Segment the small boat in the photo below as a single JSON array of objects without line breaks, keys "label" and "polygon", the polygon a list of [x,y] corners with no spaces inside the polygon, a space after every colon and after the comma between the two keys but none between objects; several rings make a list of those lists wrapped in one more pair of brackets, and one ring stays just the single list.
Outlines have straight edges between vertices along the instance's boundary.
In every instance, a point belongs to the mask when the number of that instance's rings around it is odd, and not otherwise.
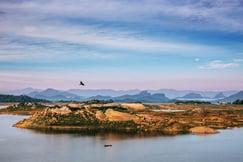
[{"label": "small boat", "polygon": [[113,146],[109,144],[105,144],[107,145],[104,145],[104,147],[111,147]]}]

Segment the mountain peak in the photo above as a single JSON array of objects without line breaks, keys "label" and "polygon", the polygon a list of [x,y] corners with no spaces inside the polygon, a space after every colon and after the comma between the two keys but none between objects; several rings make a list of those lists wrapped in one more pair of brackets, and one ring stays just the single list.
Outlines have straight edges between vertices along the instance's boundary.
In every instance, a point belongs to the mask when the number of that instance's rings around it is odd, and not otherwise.
[{"label": "mountain peak", "polygon": [[243,90],[241,91],[239,91],[239,92],[225,98],[219,101],[229,102],[232,102],[238,99],[241,99],[242,101],[243,97]]},{"label": "mountain peak", "polygon": [[222,92],[218,92],[220,93],[216,94],[214,98],[217,98],[215,99],[220,98],[225,98],[225,96]]},{"label": "mountain peak", "polygon": [[183,98],[202,98],[202,96],[200,94],[196,93],[189,93],[185,95],[184,94]]},{"label": "mountain peak", "polygon": [[151,96],[151,94],[147,91],[142,91],[137,95],[146,96]]}]

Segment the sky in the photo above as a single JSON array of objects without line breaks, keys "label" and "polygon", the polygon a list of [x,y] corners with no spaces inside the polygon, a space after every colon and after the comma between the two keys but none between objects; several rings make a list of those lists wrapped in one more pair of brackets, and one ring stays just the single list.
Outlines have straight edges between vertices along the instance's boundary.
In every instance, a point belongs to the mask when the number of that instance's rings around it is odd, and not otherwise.
[{"label": "sky", "polygon": [[[212,90],[216,91],[227,90],[243,90],[243,0],[127,0],[6,0],[0,0],[0,90],[4,91],[29,87],[37,88],[76,89],[160,89],[165,88],[169,89]],[[78,86],[81,79],[86,84],[84,87]]]}]

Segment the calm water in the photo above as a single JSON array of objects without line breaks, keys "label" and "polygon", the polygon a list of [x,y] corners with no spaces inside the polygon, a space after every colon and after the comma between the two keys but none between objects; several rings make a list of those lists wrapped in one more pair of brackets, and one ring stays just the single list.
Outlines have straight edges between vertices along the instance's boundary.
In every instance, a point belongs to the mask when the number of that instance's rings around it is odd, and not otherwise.
[{"label": "calm water", "polygon": [[8,106],[6,105],[0,105],[0,109],[5,108]]},{"label": "calm water", "polygon": [[[25,117],[21,116],[0,115],[0,162],[149,162],[147,161],[156,162],[238,162],[243,161],[243,129],[223,130],[220,134],[203,136],[193,135],[165,136],[148,137],[144,138],[138,136],[109,134],[104,135],[88,136],[77,134],[47,134],[25,129],[22,129],[11,127],[14,123]],[[112,144],[112,147],[104,147],[104,144]]]},{"label": "calm water", "polygon": [[184,112],[186,110],[164,110],[158,109],[160,110],[153,110],[151,111],[158,112]]}]

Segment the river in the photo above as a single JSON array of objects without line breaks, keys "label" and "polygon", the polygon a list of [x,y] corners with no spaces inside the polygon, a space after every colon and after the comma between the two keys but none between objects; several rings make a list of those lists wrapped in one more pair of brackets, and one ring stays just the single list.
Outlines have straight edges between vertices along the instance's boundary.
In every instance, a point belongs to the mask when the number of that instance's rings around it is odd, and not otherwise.
[{"label": "river", "polygon": [[[31,130],[12,127],[13,124],[27,116],[0,115],[0,161],[3,162],[149,162],[147,161],[156,162],[238,162],[243,161],[243,128],[236,128],[232,130],[220,130],[221,134],[207,135],[202,136],[196,135],[159,136],[154,136],[146,137],[130,135],[109,134],[97,135],[65,134],[44,133]],[[104,147],[105,144],[112,144],[112,147]]]}]

